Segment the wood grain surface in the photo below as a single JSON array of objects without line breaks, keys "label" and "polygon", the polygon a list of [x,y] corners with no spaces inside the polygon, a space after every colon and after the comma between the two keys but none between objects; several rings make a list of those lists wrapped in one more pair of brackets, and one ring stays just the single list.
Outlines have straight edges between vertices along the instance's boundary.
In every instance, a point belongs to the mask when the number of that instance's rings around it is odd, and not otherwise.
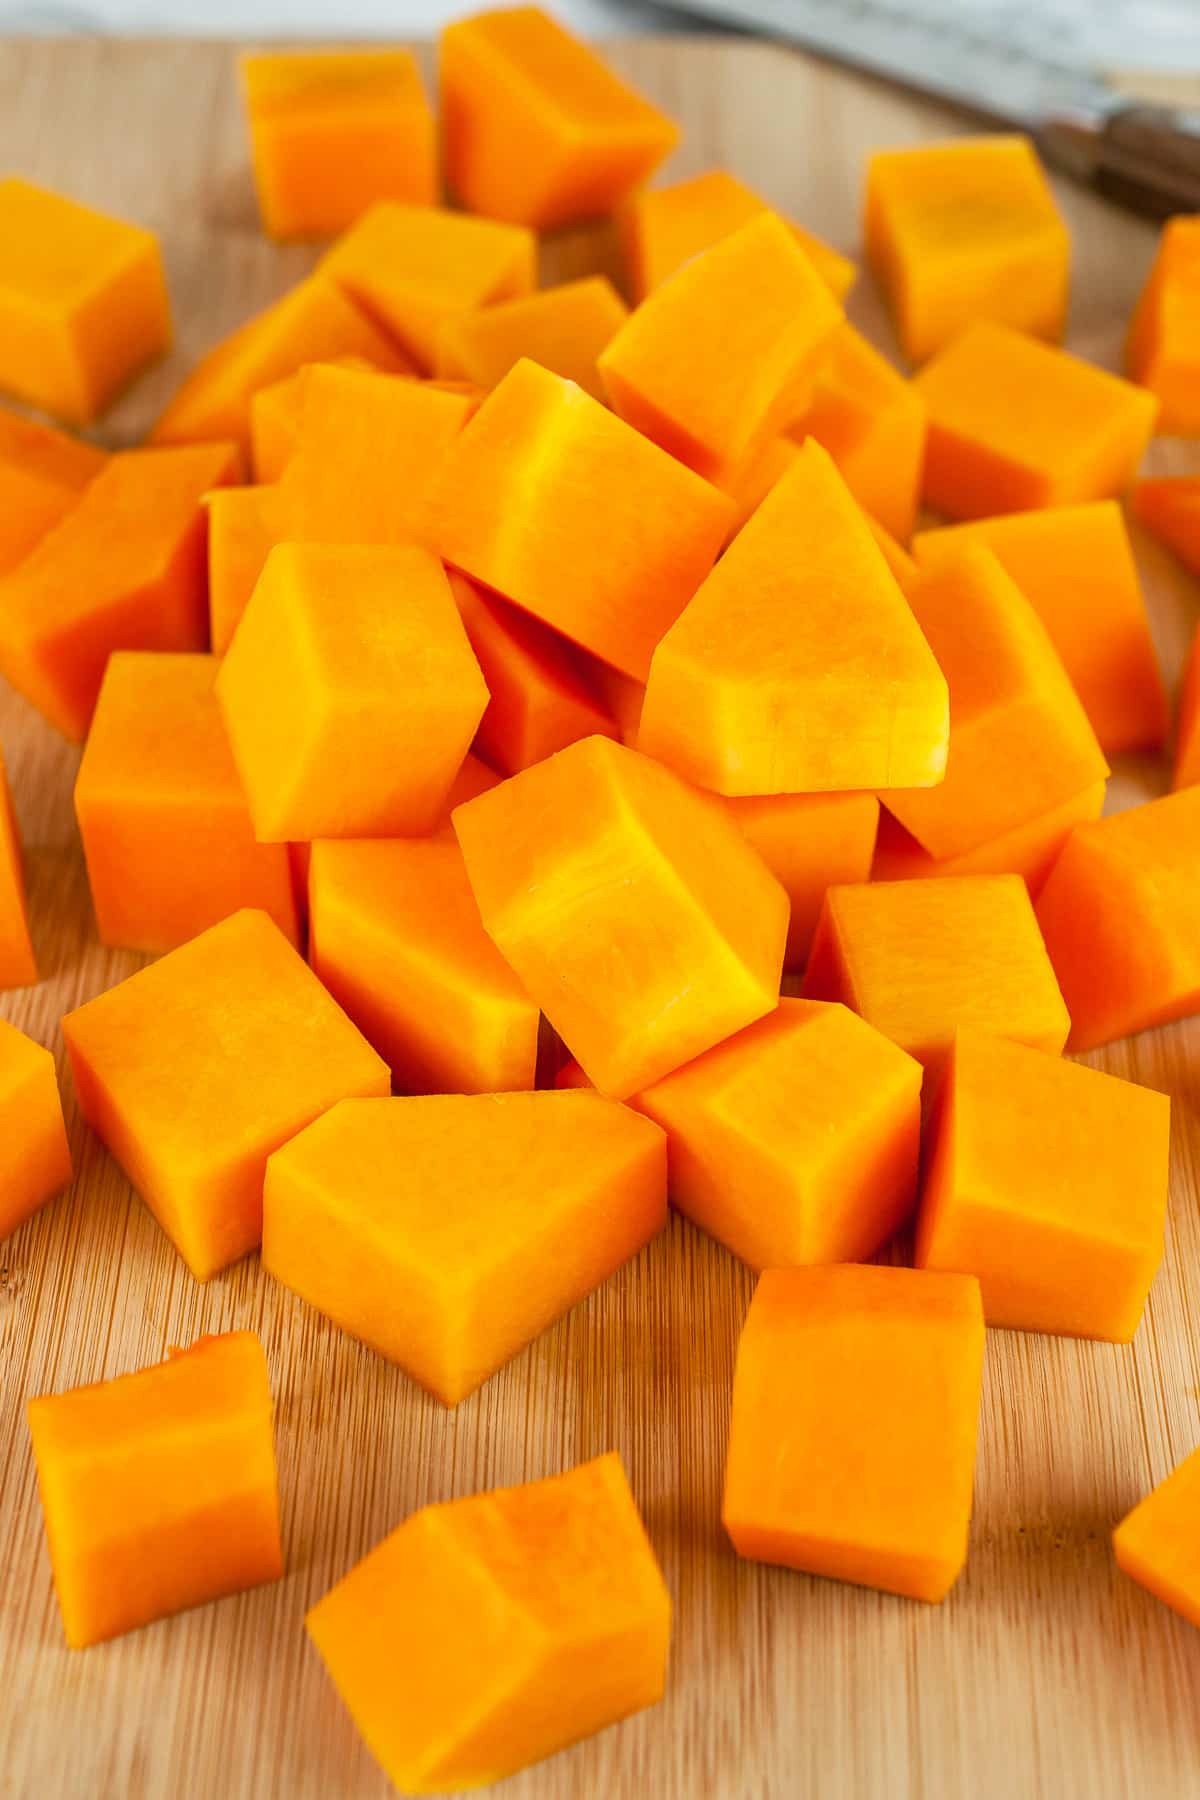
[{"label": "wood grain surface", "polygon": [[[678,1220],[641,1256],[452,1413],[266,1277],[253,1258],[201,1288],[69,1104],[76,1185],[0,1249],[0,1795],[28,1800],[364,1800],[388,1792],[302,1632],[304,1609],[410,1510],[426,1502],[549,1474],[612,1446],[623,1454],[676,1602],[676,1640],[665,1704],[511,1781],[510,1799],[803,1800],[1170,1800],[1200,1794],[1200,1636],[1114,1570],[1111,1525],[1199,1439],[1200,1020],[1120,1044],[1090,1060],[1174,1096],[1173,1187],[1166,1259],[1135,1345],[1125,1348],[1000,1332],[990,1334],[969,1571],[942,1607],[931,1608],[735,1560],[718,1524],[733,1355],[752,1279],[727,1253]],[[206,1332],[237,1326],[262,1334],[275,1386],[288,1574],[282,1582],[81,1653],[65,1649],[53,1597],[23,1410],[26,1397],[129,1371]],[[229,47],[223,45],[0,42],[0,164],[156,227],[164,239],[179,322],[179,348],[106,421],[106,442],[135,442],[195,353],[290,284],[312,255],[268,247],[256,227]],[[791,54],[743,42],[671,40],[620,44],[613,60],[686,125],[673,174],[723,162],[841,247],[853,250],[864,155],[872,148],[962,129],[951,115]],[[29,848],[34,929],[47,978],[38,989],[0,997],[0,1012],[61,1053],[60,1014],[136,969],[139,959],[97,948],[70,797],[77,757],[7,691],[0,694],[0,731]],[[1060,191],[1077,243],[1072,345],[1111,364],[1153,247],[1150,229],[1067,186]],[[1199,609],[1197,591],[1149,541],[1138,539],[1158,643],[1173,682]],[[557,277],[609,262],[604,233],[585,232],[547,247],[546,274]],[[1121,803],[1162,788],[1165,770],[1148,759],[1122,769],[1113,792]],[[866,277],[850,310],[880,344],[895,349]],[[1200,447],[1155,445],[1156,469],[1200,467]]]}]

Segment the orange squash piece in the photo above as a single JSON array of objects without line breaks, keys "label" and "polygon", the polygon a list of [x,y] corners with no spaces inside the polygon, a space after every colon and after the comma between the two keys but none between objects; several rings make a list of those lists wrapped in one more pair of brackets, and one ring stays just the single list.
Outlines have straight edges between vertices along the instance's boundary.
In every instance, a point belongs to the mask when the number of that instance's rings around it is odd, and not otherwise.
[{"label": "orange squash piece", "polygon": [[1200,1450],[1189,1455],[1124,1518],[1112,1533],[1115,1559],[1122,1571],[1191,1623],[1200,1626],[1200,1554],[1197,1549],[1195,1521],[1200,1501]]},{"label": "orange squash piece", "polygon": [[727,540],[731,542],[775,486],[793,466],[799,454],[800,445],[789,436],[781,435],[770,438],[724,478],[720,485],[733,502],[735,510]]},{"label": "orange squash piece", "polygon": [[861,512],[823,447],[810,439],[659,644],[649,672],[638,746],[704,787],[726,795],[811,793],[939,783],[945,771],[950,712],[945,678],[873,540]]},{"label": "orange squash piece", "polygon": [[689,261],[639,306],[599,358],[598,366],[616,413],[710,481],[726,479],[794,418],[807,400],[818,365],[830,347],[843,313],[782,219],[764,212]]},{"label": "orange squash piece", "polygon": [[268,1155],[341,1098],[389,1094],[390,1072],[265,913],[246,910],[234,915],[73,1012],[62,1021],[81,1110],[167,1232],[198,1281],[207,1279],[257,1246],[261,1238],[263,1178]]},{"label": "orange squash piece", "polygon": [[338,546],[286,543],[273,549],[217,677],[216,691],[257,837],[262,841],[418,834],[433,828],[489,698],[444,574],[435,558],[418,547]]},{"label": "orange squash piece", "polygon": [[308,1613],[306,1628],[365,1740],[391,1780],[408,1794],[439,1792],[493,1782],[659,1700],[664,1691],[672,1605],[616,1452],[549,1479],[424,1508],[406,1520]]},{"label": "orange squash piece", "polygon": [[1168,220],[1164,225],[1155,261],[1131,319],[1126,350],[1126,365],[1130,377],[1154,393],[1160,402],[1158,429],[1162,434],[1200,435],[1200,325],[1196,322],[1200,302],[1200,216],[1182,216]]},{"label": "orange squash piece", "polygon": [[524,359],[503,379],[455,441],[442,467],[430,504],[427,537],[447,561],[638,681],[645,679],[654,647],[710,569],[732,521],[733,503],[570,383]]},{"label": "orange squash piece", "polygon": [[17,565],[47,531],[64,516],[107,462],[106,453],[92,445],[0,408],[0,577]]},{"label": "orange squash piece", "polygon": [[1085,709],[1102,749],[1109,754],[1161,746],[1169,725],[1167,701],[1123,512],[1115,500],[1006,515],[919,534],[913,552],[922,567],[958,553],[969,544],[980,544],[992,551],[1040,618]]},{"label": "orange squash piece", "polygon": [[928,430],[922,497],[927,505],[957,520],[1038,508],[1065,506],[1118,496],[1131,482],[1154,428],[1158,402],[1148,392],[1056,348],[1002,325],[980,322],[966,330],[920,371],[914,383],[927,408]]},{"label": "orange squash piece", "polygon": [[594,50],[536,6],[491,9],[445,27],[439,37],[439,91],[447,184],[468,211],[544,231],[608,213],[670,154],[679,139],[679,127],[619,78]]},{"label": "orange squash piece", "polygon": [[1200,574],[1200,475],[1146,479],[1135,483],[1132,494],[1134,511],[1141,522],[1165,544],[1194,574]]},{"label": "orange squash piece", "polygon": [[453,811],[459,806],[499,785],[503,778],[478,756],[468,751],[449,790],[441,820],[432,835],[453,842],[457,842],[452,821]]},{"label": "orange squash piece", "polygon": [[596,361],[628,316],[628,309],[606,276],[592,276],[449,319],[438,336],[434,372],[440,377],[466,379],[485,389],[493,388],[521,358],[528,358],[563,378],[573,380],[601,401],[605,396]]},{"label": "orange squash piece", "polygon": [[22,846],[3,756],[0,754],[0,990],[32,985],[38,981],[39,975],[29,927]]},{"label": "orange squash piece", "polygon": [[973,1277],[889,1267],[847,1266],[768,1270],[760,1277],[738,1345],[722,1518],[739,1555],[931,1602],[942,1601],[965,1565],[972,1501],[985,1334],[978,1284]]},{"label": "orange squash piece", "polygon": [[245,907],[267,912],[292,943],[299,943],[299,931],[286,846],[257,843],[213,689],[219,664],[214,656],[119,653],[109,660],[75,788],[75,802],[100,941],[108,946],[162,954]]},{"label": "orange squash piece", "polygon": [[916,391],[853,326],[845,322],[835,332],[829,354],[816,375],[806,406],[789,426],[789,435],[800,441],[812,435],[828,450],[856,501],[894,537],[905,544],[912,535],[922,478],[926,433],[925,406]]},{"label": "orange squash piece", "polygon": [[1024,883],[1015,874],[834,887],[827,892],[802,990],[807,997],[842,1001],[933,1071],[941,1071],[959,1026],[974,1027],[1055,1054],[1064,1048],[1071,1022]]},{"label": "orange squash piece", "polygon": [[1101,780],[1052,809],[959,855],[935,859],[890,813],[882,809],[870,877],[875,881],[912,880],[974,875],[1019,874],[1035,900],[1074,825],[1099,818],[1103,810],[1107,784]]},{"label": "orange squash piece", "polygon": [[641,1248],[666,1222],[666,1143],[658,1126],[596,1093],[543,1092],[422,1096],[348,1103],[335,1108],[270,1158],[264,1197],[263,1266],[326,1315],[402,1367],[448,1406],[456,1405]]},{"label": "orange squash piece", "polygon": [[313,845],[309,878],[311,966],[325,986],[391,1067],[394,1084],[407,1093],[486,1093],[532,1089],[536,1080],[539,1012],[484,930],[456,841],[398,840],[326,840]]},{"label": "orange squash piece", "polygon": [[72,1165],[53,1057],[50,1052],[0,1018],[0,1243],[72,1180]]},{"label": "orange squash piece", "polygon": [[295,451],[303,405],[305,369],[300,369],[258,390],[251,397],[249,411],[251,449],[250,462],[254,481],[261,484],[276,484]]},{"label": "orange squash piece", "polygon": [[776,1006],[787,925],[787,897],[725,811],[651,760],[602,737],[583,740],[458,809],[453,819],[485,928],[596,1087],[621,1099],[645,1087]]},{"label": "orange squash piece", "polygon": [[756,1269],[851,1261],[873,1255],[904,1222],[916,1203],[922,1066],[843,1006],[785,998],[773,1012],[636,1095],[631,1103],[666,1130],[670,1193],[673,1205]]},{"label": "orange squash piece", "polygon": [[[635,191],[619,211],[616,224],[628,290],[638,304],[687,262],[762,213],[773,210],[768,201],[725,169],[714,169],[672,184]],[[836,299],[843,301],[856,280],[857,269],[851,260],[792,221],[786,221],[796,240]]]},{"label": "orange squash piece", "polygon": [[1069,1048],[1085,1051],[1116,1038],[1200,1011],[1200,939],[1196,927],[1196,898],[1200,876],[1200,788],[1192,787],[1076,828],[1070,835],[1038,898],[1038,920],[1072,1019]]},{"label": "orange squash piece", "polygon": [[1189,653],[1180,694],[1177,741],[1173,775],[1173,786],[1176,790],[1200,784],[1200,629],[1198,629]]},{"label": "orange squash piece", "polygon": [[878,800],[870,793],[762,796],[728,800],[727,807],[741,831],[785,889],[791,905],[784,969],[801,970],[806,962],[826,890],[830,885],[863,882],[870,878],[880,816]]},{"label": "orange squash piece", "polygon": [[921,574],[907,594],[913,613],[950,685],[951,715],[948,762],[944,780],[935,788],[886,791],[882,796],[889,810],[935,859],[959,857],[1042,816],[1107,778],[1109,770],[1088,719],[1045,629],[1025,597],[989,549],[969,543],[956,554],[937,561]]},{"label": "orange squash piece", "polygon": [[151,443],[173,444],[232,439],[248,459],[251,451],[251,404],[256,393],[283,380],[308,364],[355,356],[390,372],[411,372],[412,365],[392,339],[340,290],[336,283],[317,275],[299,283],[272,306],[249,320],[200,359],[159,418],[151,434]]},{"label": "orange squash piece", "polygon": [[272,548],[284,538],[279,491],[276,486],[222,487],[206,496],[208,520],[208,577],[210,638],[212,651],[220,656],[227,650]]},{"label": "orange squash piece", "polygon": [[435,365],[439,335],[450,320],[482,307],[532,293],[537,283],[537,243],[532,231],[444,209],[382,202],[371,208],[321,260],[320,273],[337,284],[397,341],[419,371],[430,374]]},{"label": "orange squash piece", "polygon": [[237,457],[231,444],[214,444],[173,449],[125,452],[113,457],[71,510],[0,584],[0,671],[64,736],[79,742],[86,735],[109,655],[116,650],[198,651],[208,645],[207,532],[204,498],[211,489],[237,479]]},{"label": "orange squash piece", "polygon": [[1132,1340],[1163,1253],[1168,1187],[1169,1100],[1164,1094],[973,1030],[958,1032],[927,1155],[914,1253],[915,1266],[977,1276],[987,1324],[1121,1342]]},{"label": "orange squash piece", "polygon": [[320,239],[346,230],[371,204],[385,199],[433,205],[438,197],[437,143],[434,118],[414,55],[402,49],[321,50],[260,52],[241,56],[240,69],[260,211],[265,232],[275,239]]},{"label": "orange squash piece", "polygon": [[0,389],[78,426],[91,423],[142,370],[166,351],[171,339],[170,307],[160,249],[155,235],[13,176],[0,180]]},{"label": "orange squash piece", "polygon": [[187,1351],[173,1351],[167,1361],[129,1375],[29,1401],[28,1414],[55,1585],[67,1641],[76,1648],[95,1644],[186,1609],[281,1578],[283,1571],[271,1397],[264,1350],[254,1333],[241,1331],[201,1338]]},{"label": "orange squash piece", "polygon": [[874,153],[868,164],[864,226],[867,254],[888,301],[904,353],[919,363],[943,348],[963,328],[982,318],[1055,342],[1062,337],[1069,291],[1070,238],[1031,140],[1015,135],[958,139]]},{"label": "orange squash piece", "polygon": [[873,516],[866,514],[866,518],[869,529],[891,573],[903,592],[907,594],[909,588],[917,577],[917,565],[912,556]]}]

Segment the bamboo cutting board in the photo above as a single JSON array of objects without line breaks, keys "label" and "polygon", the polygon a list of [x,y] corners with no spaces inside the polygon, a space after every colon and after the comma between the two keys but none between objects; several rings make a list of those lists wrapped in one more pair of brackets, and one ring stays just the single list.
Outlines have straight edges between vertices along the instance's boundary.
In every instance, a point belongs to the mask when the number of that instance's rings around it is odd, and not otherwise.
[{"label": "bamboo cutting board", "polygon": [[[718,1525],[733,1348],[752,1288],[748,1271],[679,1219],[643,1255],[452,1413],[245,1262],[200,1288],[68,1103],[78,1180],[0,1251],[0,1796],[13,1800],[370,1800],[388,1791],[304,1639],[304,1609],[410,1510],[427,1502],[545,1475],[611,1447],[622,1452],[676,1602],[676,1638],[666,1703],[509,1783],[511,1800],[1069,1800],[1180,1799],[1200,1795],[1200,1635],[1114,1571],[1107,1534],[1132,1503],[1200,1440],[1200,1020],[1121,1043],[1091,1060],[1171,1093],[1175,1102],[1173,1190],[1166,1260],[1135,1345],[1125,1348],[998,1332],[989,1338],[972,1554],[966,1576],[938,1609],[736,1561]],[[205,1332],[240,1326],[262,1334],[276,1389],[287,1579],[82,1653],[62,1645],[23,1414],[25,1398],[138,1368]],[[193,355],[304,272],[312,253],[268,247],[256,226],[228,45],[0,42],[0,164],[152,226],[163,233],[179,321],[180,347],[106,422],[109,442],[135,442]],[[619,45],[613,60],[686,125],[673,174],[723,162],[817,231],[852,250],[863,159],[869,149],[961,128],[949,114],[787,53],[745,43],[672,39]],[[70,799],[77,757],[8,691],[0,693],[0,731],[28,844],[35,931],[46,979],[40,988],[0,998],[0,1012],[60,1052],[59,1015],[135,970],[140,959],[96,947]],[[1072,345],[1111,363],[1153,247],[1150,229],[1064,186],[1077,252]],[[1138,539],[1160,650],[1173,681],[1200,608],[1197,591],[1150,542]],[[611,260],[603,234],[585,232],[547,248],[546,273],[558,279]],[[1113,788],[1123,802],[1162,789],[1165,771],[1149,760],[1123,768]],[[864,277],[851,314],[891,351],[881,309]],[[1155,446],[1157,469],[1200,467],[1200,448]]]}]

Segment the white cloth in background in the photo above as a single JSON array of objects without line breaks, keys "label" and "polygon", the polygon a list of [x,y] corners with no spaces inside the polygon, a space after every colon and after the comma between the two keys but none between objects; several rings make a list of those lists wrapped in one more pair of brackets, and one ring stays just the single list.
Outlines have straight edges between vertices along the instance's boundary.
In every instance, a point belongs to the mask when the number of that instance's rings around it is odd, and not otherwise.
[{"label": "white cloth in background", "polygon": [[[255,38],[373,38],[393,40],[431,36],[447,20],[482,9],[481,0],[355,0],[0,0],[0,32],[82,32],[153,36],[166,33]],[[550,8],[571,28],[594,35],[672,28],[679,21],[640,0],[549,0]]]}]

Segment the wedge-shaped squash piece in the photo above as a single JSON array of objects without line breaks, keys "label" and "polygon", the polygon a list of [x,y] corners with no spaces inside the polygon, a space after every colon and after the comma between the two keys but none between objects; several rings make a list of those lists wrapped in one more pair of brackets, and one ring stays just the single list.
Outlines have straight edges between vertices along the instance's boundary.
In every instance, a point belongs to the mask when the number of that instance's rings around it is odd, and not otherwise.
[{"label": "wedge-shaped squash piece", "polygon": [[942,1601],[965,1565],[973,1488],[985,1331],[978,1284],[973,1277],[887,1267],[847,1266],[766,1271],[760,1278],[738,1345],[722,1519],[738,1554],[931,1602]]},{"label": "wedge-shaped squash piece", "polygon": [[773,1012],[635,1096],[632,1103],[667,1131],[670,1197],[680,1210],[756,1269],[855,1260],[873,1255],[906,1220],[915,1203],[921,1114],[922,1066],[842,1005],[784,998]]},{"label": "wedge-shaped squash piece", "polygon": [[606,398],[596,365],[599,356],[628,317],[628,309],[606,276],[590,276],[450,319],[438,335],[435,368],[437,376],[466,379],[489,390],[520,360],[527,357],[561,377],[575,381],[599,400]]},{"label": "wedge-shaped squash piece", "polygon": [[74,1647],[88,1646],[189,1608],[277,1579],[283,1574],[271,1396],[264,1350],[255,1334],[243,1331],[200,1338],[191,1348],[135,1373],[28,1402],[28,1413],[54,1578],[67,1641]]},{"label": "wedge-shaped squash piece", "polygon": [[1025,825],[1107,778],[1108,766],[1085,713],[1045,629],[1021,591],[986,547],[969,544],[923,572],[907,594],[913,613],[950,685],[951,715],[948,762],[944,780],[935,788],[884,792],[886,807],[933,857],[959,857]]},{"label": "wedge-shaped squash piece", "polygon": [[298,943],[299,928],[286,845],[257,843],[214,691],[219,664],[213,656],[121,652],[110,658],[76,784],[75,801],[100,941],[107,946],[159,953],[175,948],[231,914],[248,907],[266,911],[292,943]]},{"label": "wedge-shaped squash piece", "polygon": [[0,1242],[12,1233],[72,1179],[72,1167],[54,1061],[49,1051],[0,1019]]},{"label": "wedge-shaped squash piece", "polygon": [[1200,788],[1191,788],[1078,827],[1071,833],[1038,898],[1038,920],[1073,1021],[1069,1048],[1083,1051],[1117,1038],[1200,1010],[1200,935],[1197,931],[1197,893],[1200,880]]},{"label": "wedge-shaped squash piece", "polygon": [[1173,775],[1173,788],[1178,789],[1200,784],[1200,629],[1198,629],[1189,653],[1180,694],[1176,751]]},{"label": "wedge-shaped squash piece", "polygon": [[1132,1339],[1163,1254],[1167,1199],[1170,1102],[1163,1094],[974,1030],[961,1030],[956,1038],[927,1156],[914,1256],[916,1266],[972,1274],[979,1279],[987,1324],[1122,1342]]},{"label": "wedge-shaped squash piece", "polygon": [[1024,884],[1015,874],[835,887],[827,893],[804,983],[806,997],[844,1002],[933,1071],[942,1069],[959,1025],[975,1027],[1056,1054],[1063,1048],[1071,1023]]},{"label": "wedge-shaped squash piece", "polygon": [[318,275],[304,280],[268,308],[245,323],[201,358],[158,420],[150,441],[161,444],[199,442],[227,438],[236,441],[246,457],[251,452],[251,407],[254,395],[310,364],[348,356],[361,357],[374,366],[396,372],[411,371],[412,365],[386,333],[330,281]]},{"label": "wedge-shaped squash piece", "polygon": [[25,882],[23,849],[3,758],[0,754],[0,990],[28,986],[38,982],[39,974],[30,932]]},{"label": "wedge-shaped squash piece", "polygon": [[391,1780],[407,1793],[443,1792],[490,1783],[662,1698],[671,1624],[671,1603],[617,1454],[611,1453],[554,1478],[425,1508],[405,1521],[308,1613],[306,1628],[359,1729]]},{"label": "wedge-shaped squash piece", "polygon": [[449,320],[484,306],[533,292],[537,277],[537,244],[533,232],[440,208],[381,203],[373,207],[322,259],[319,273],[335,282],[397,341],[419,370],[429,374],[435,365],[438,337]]},{"label": "wedge-shaped squash piece", "polygon": [[1119,1568],[1191,1623],[1200,1626],[1200,1555],[1195,1527],[1196,1514],[1200,1504],[1200,1450],[1189,1455],[1124,1518],[1113,1532],[1113,1549]]},{"label": "wedge-shaped squash piece", "polygon": [[800,793],[936,784],[945,772],[950,713],[946,682],[858,508],[825,450],[810,439],[791,470],[778,482],[659,645],[651,662],[638,745],[699,784],[725,795]]},{"label": "wedge-shaped squash piece", "polygon": [[1038,508],[1063,506],[1118,496],[1133,479],[1154,427],[1158,402],[1148,392],[1056,348],[1001,325],[979,322],[956,338],[914,378],[929,417],[922,499],[932,508],[958,520]]},{"label": "wedge-shaped squash piece", "polygon": [[16,566],[53,525],[57,524],[107,462],[105,451],[0,407],[0,577]]},{"label": "wedge-shaped squash piece", "polygon": [[1134,510],[1141,522],[1165,543],[1180,560],[1194,573],[1200,574],[1200,475],[1146,479],[1135,484],[1132,495]]},{"label": "wedge-shaped squash piece", "polygon": [[273,547],[283,540],[284,529],[279,492],[276,486],[222,487],[207,496],[209,621],[211,648],[218,655],[225,653]]},{"label": "wedge-shaped squash piece", "polygon": [[205,1280],[255,1247],[261,1239],[263,1178],[268,1154],[343,1097],[389,1093],[388,1069],[264,912],[244,911],[231,917],[72,1013],[62,1021],[81,1110],[155,1214],[198,1280]]},{"label": "wedge-shaped squash piece", "polygon": [[160,249],[154,233],[98,212],[16,177],[0,178],[0,388],[77,426],[92,422],[139,372],[168,348],[171,337],[170,309]]},{"label": "wedge-shaped squash piece", "polygon": [[875,882],[1014,873],[1023,879],[1035,900],[1072,829],[1078,824],[1100,818],[1104,805],[1107,784],[1101,780],[1046,812],[959,855],[935,859],[885,808],[881,813],[870,878]]},{"label": "wedge-shaped squash piece", "polygon": [[240,68],[260,211],[265,232],[277,240],[331,237],[350,226],[373,202],[395,200],[432,205],[438,197],[436,125],[414,55],[396,48],[258,52],[242,56]]},{"label": "wedge-shaped squash piece", "polygon": [[1132,317],[1127,344],[1127,369],[1131,377],[1154,393],[1160,402],[1158,430],[1166,434],[1200,436],[1200,216],[1182,216],[1168,220],[1164,226],[1155,261]]},{"label": "wedge-shaped squash piece", "polygon": [[905,355],[919,363],[938,351],[964,327],[982,318],[1054,341],[1062,336],[1068,299],[1070,263],[1070,239],[1031,141],[1015,135],[952,140],[874,153],[868,164],[865,215],[866,252],[888,300]]},{"label": "wedge-shaped squash piece", "polygon": [[435,824],[487,703],[487,690],[463,629],[446,576],[434,557],[417,548],[287,544],[273,549],[217,678],[216,689],[256,834],[261,841],[420,834]]},{"label": "wedge-shaped squash piece", "polygon": [[645,1244],[666,1220],[666,1143],[657,1126],[598,1094],[546,1092],[421,1096],[347,1103],[336,1108],[271,1157],[264,1195],[264,1265],[272,1274],[348,1330],[403,1367],[449,1407],[457,1404]]},{"label": "wedge-shaped squash piece", "polygon": [[757,449],[794,419],[811,391],[813,376],[842,318],[841,309],[783,221],[765,212],[689,261],[637,308],[598,360],[613,409],[623,418],[707,479],[727,478]]},{"label": "wedge-shaped squash piece", "polygon": [[426,524],[429,493],[446,454],[474,408],[470,399],[423,382],[344,367],[316,366],[305,372],[299,430],[294,453],[279,482],[280,506],[285,534],[292,541],[355,544],[404,544],[419,539]]},{"label": "wedge-shaped squash piece", "polygon": [[505,377],[451,446],[432,497],[427,538],[447,561],[634,678],[644,681],[654,647],[709,571],[734,517],[732,502],[573,385],[524,359]]},{"label": "wedge-shaped squash piece", "polygon": [[536,6],[491,9],[445,27],[439,38],[440,97],[446,178],[452,191],[468,211],[545,231],[609,212],[671,153],[679,138],[678,126],[620,79],[593,49]]},{"label": "wedge-shaped squash piece", "polygon": [[800,441],[811,435],[826,447],[858,503],[894,537],[906,543],[912,534],[921,484],[926,438],[926,408],[912,384],[903,378],[855,328],[845,322],[835,332],[829,354],[817,373],[804,408],[788,428],[790,436]]},{"label": "wedge-shaped squash piece", "polygon": [[[634,301],[639,303],[686,262],[762,213],[772,210],[768,201],[725,169],[714,169],[672,184],[641,189],[631,195],[617,216],[617,228],[628,288]],[[855,263],[792,221],[787,221],[795,238],[837,300],[843,300],[857,278]]]},{"label": "wedge-shaped squash piece", "polygon": [[456,842],[419,840],[328,840],[314,844],[310,872],[310,962],[317,975],[391,1067],[396,1086],[410,1093],[485,1093],[533,1088],[538,1052],[539,1011],[484,930]]},{"label": "wedge-shaped squash piece", "polygon": [[802,969],[807,959],[826,890],[830,885],[863,882],[870,877],[880,816],[877,798],[872,794],[848,793],[821,795],[796,794],[732,799],[726,805],[741,831],[785,889],[791,906],[785,961],[787,970]]},{"label": "wedge-shaped squash piece", "polygon": [[238,458],[231,444],[214,444],[165,450],[141,450],[116,454],[65,516],[0,584],[0,670],[63,735],[80,742],[87,733],[109,655],[116,650],[201,651],[208,645],[207,526],[204,499],[209,490],[236,479]]},{"label": "wedge-shaped squash piece", "polygon": [[787,926],[788,898],[726,812],[648,758],[598,736],[584,740],[457,810],[454,822],[485,928],[597,1088],[621,1098],[643,1088],[776,1006]]},{"label": "wedge-shaped squash piece", "polygon": [[960,552],[969,543],[991,550],[1040,618],[1085,709],[1102,749],[1109,754],[1160,746],[1168,730],[1168,708],[1140,582],[1121,508],[1114,500],[1014,514],[918,534],[913,551],[923,568]]}]

